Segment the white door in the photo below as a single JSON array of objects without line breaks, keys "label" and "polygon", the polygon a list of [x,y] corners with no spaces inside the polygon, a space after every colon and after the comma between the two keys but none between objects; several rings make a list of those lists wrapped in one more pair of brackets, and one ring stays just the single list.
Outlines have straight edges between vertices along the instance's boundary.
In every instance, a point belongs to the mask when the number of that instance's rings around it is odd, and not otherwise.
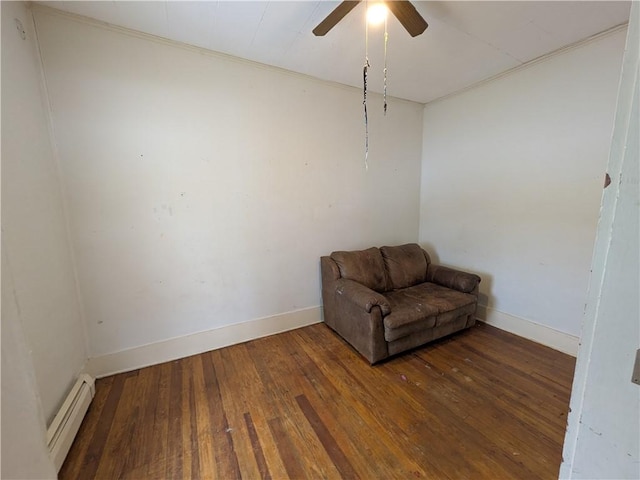
[{"label": "white door", "polygon": [[639,111],[639,87],[640,2],[632,2],[631,12],[608,169],[612,182],[604,191],[592,267],[592,274],[574,380],[560,478],[583,479],[640,479],[640,386],[631,382],[637,348],[640,349],[640,256]]}]

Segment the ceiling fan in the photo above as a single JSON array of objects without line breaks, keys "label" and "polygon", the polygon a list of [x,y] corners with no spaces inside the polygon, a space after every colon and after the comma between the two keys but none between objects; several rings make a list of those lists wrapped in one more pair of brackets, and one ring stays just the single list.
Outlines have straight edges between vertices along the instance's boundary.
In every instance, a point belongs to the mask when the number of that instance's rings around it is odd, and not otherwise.
[{"label": "ceiling fan", "polygon": [[[412,37],[418,36],[424,32],[428,26],[426,22],[411,3],[407,0],[391,0],[383,2],[399,21]],[[314,35],[319,36],[323,36],[327,33],[344,17],[363,0],[351,0],[349,1],[343,1],[319,24],[313,30]]]}]

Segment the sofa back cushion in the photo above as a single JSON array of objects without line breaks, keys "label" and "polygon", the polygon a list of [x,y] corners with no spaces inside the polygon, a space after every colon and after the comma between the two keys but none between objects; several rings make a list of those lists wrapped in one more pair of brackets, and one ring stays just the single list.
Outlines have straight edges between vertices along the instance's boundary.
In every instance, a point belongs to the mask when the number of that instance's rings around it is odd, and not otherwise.
[{"label": "sofa back cushion", "polygon": [[428,258],[426,254],[420,246],[416,244],[407,244],[399,246],[385,246],[380,248],[387,274],[389,290],[409,287],[426,281],[427,270],[428,266]]},{"label": "sofa back cushion", "polygon": [[385,291],[387,282],[384,262],[381,254],[378,248],[373,247],[366,250],[358,251],[339,251],[331,253],[331,257],[337,264],[342,278],[350,279],[366,286],[378,292]]}]

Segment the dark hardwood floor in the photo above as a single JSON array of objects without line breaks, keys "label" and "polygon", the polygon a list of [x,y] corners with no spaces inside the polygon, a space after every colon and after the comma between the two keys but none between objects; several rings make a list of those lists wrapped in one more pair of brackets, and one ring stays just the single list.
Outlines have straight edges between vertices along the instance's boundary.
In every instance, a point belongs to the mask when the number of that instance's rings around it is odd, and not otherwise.
[{"label": "dark hardwood floor", "polygon": [[308,327],[195,356],[98,380],[94,400],[59,476],[63,479],[265,478],[458,479],[557,479],[574,366],[574,358],[483,324],[372,367],[322,323]]}]

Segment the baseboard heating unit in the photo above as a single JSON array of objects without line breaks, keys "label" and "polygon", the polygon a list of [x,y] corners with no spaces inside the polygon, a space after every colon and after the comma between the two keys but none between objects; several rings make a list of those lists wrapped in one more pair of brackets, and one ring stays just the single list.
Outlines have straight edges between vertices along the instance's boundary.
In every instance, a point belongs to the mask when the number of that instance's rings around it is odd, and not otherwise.
[{"label": "baseboard heating unit", "polygon": [[90,376],[85,374],[81,374],[71,390],[47,431],[47,441],[51,458],[57,471],[59,471],[67,455],[84,417],[95,394],[95,380]]}]

